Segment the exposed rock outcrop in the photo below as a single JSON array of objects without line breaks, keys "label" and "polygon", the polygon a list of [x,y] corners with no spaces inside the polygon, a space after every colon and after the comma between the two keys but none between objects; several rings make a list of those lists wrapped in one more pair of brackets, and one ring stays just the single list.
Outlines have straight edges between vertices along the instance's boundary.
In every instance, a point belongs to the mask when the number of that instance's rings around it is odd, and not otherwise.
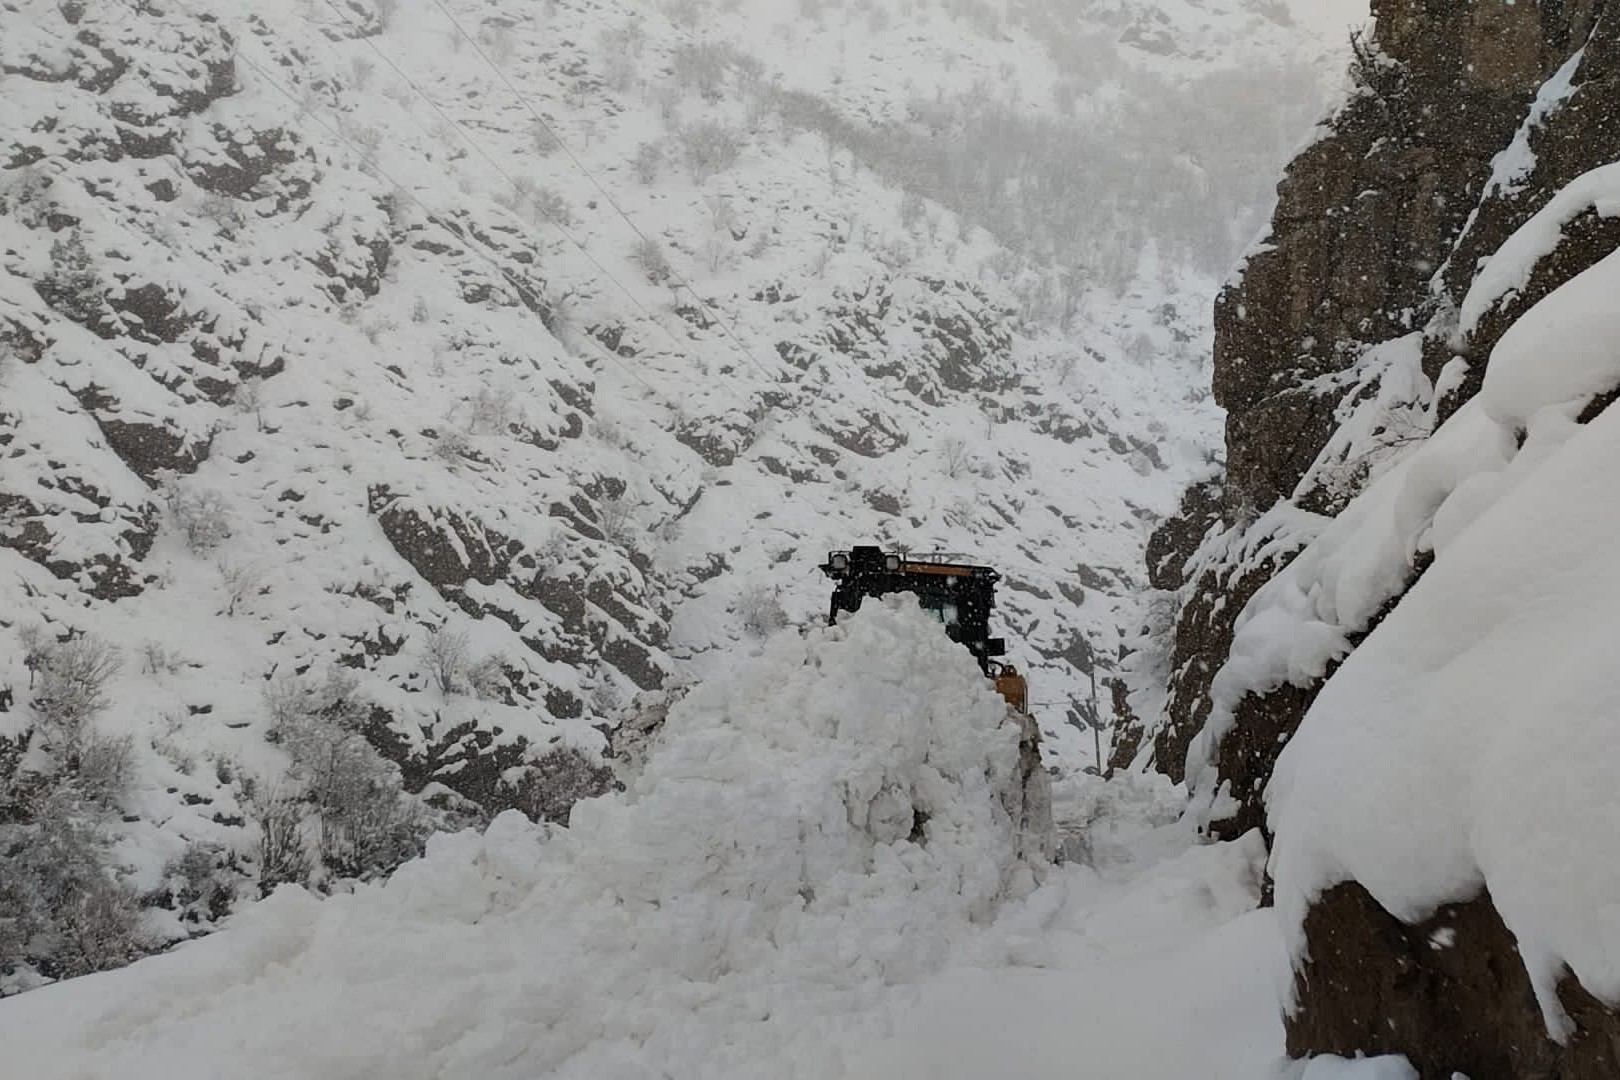
[{"label": "exposed rock outcrop", "polygon": [[[1431,379],[1454,354],[1449,317],[1463,296],[1479,257],[1492,251],[1570,176],[1614,156],[1615,124],[1600,95],[1614,90],[1607,34],[1594,5],[1492,7],[1489,17],[1459,5],[1405,1],[1376,5],[1377,31],[1356,45],[1351,97],[1284,175],[1270,233],[1217,300],[1213,391],[1227,413],[1227,466],[1220,513],[1228,532],[1241,533],[1281,500],[1318,514],[1343,504],[1326,491],[1339,476],[1317,461],[1341,421],[1343,409],[1374,390],[1355,371],[1372,346],[1428,327],[1424,364]],[[1259,565],[1185,559],[1172,569],[1161,558],[1154,571],[1191,580],[1191,595],[1176,630],[1177,673],[1167,720],[1156,734],[1155,762],[1179,778],[1190,740],[1209,714],[1209,685],[1230,647],[1232,623],[1253,591],[1286,560]],[[1587,49],[1576,94],[1537,128],[1532,110],[1538,92],[1583,45]],[[1492,165],[1519,135],[1539,154],[1533,174],[1507,193]],[[1495,336],[1483,328],[1461,355],[1486,356]],[[1189,529],[1179,517],[1161,527],[1167,536]],[[1202,520],[1209,512],[1203,505],[1183,509]],[[1387,439],[1410,437],[1408,432],[1386,431]],[[1158,543],[1179,553],[1187,546]],[[1541,146],[1560,148],[1542,158]]]},{"label": "exposed rock outcrop", "polygon": [[[1209,830],[1224,838],[1267,826],[1265,792],[1276,761],[1337,663],[1309,675],[1293,670],[1282,685],[1234,669],[1217,680],[1232,657],[1234,629],[1251,598],[1297,556],[1352,497],[1478,393],[1497,341],[1537,302],[1620,247],[1620,221],[1609,202],[1572,199],[1576,179],[1620,156],[1620,13],[1600,3],[1489,5],[1389,0],[1375,4],[1376,31],[1355,44],[1352,95],[1283,178],[1271,234],[1217,301],[1213,386],[1228,415],[1224,484],[1190,491],[1179,516],[1159,528],[1148,553],[1153,583],[1179,596],[1167,716],[1133,737],[1152,737],[1154,765],[1179,780],[1185,766],[1196,773]],[[1291,1055],[1403,1053],[1425,1077],[1593,1077],[1614,1075],[1616,1012],[1568,976],[1559,989],[1575,1033],[1562,1044],[1549,1035],[1513,939],[1486,891],[1413,927],[1397,922],[1356,882],[1345,882],[1311,906],[1288,1036]],[[1420,576],[1432,553],[1419,543],[1400,582],[1342,631],[1346,650],[1364,638]],[[1528,257],[1503,245],[1558,197],[1563,229]],[[1524,275],[1501,289],[1479,285],[1493,256]],[[1616,395],[1596,392],[1578,419],[1590,422]],[[1408,370],[1388,361],[1397,347],[1411,350]]]},{"label": "exposed rock outcrop", "polygon": [[1620,1074],[1620,1015],[1598,1002],[1570,976],[1559,985],[1560,1002],[1574,1023],[1574,1032],[1564,1044],[1549,1038],[1514,938],[1485,891],[1467,903],[1446,905],[1421,923],[1406,925],[1385,912],[1364,888],[1351,881],[1327,891],[1312,908],[1304,924],[1312,955],[1294,981],[1297,1010],[1287,1023],[1287,1047],[1291,1056],[1333,1053],[1345,1057],[1404,1054],[1426,1079],[1448,1080],[1459,1073],[1482,1080],[1543,1080],[1610,1077]]}]

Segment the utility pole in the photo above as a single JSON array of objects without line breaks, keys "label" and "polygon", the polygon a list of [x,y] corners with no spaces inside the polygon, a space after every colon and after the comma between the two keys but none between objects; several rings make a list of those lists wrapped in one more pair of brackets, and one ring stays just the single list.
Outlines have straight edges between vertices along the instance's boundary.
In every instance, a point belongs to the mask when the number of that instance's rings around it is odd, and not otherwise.
[{"label": "utility pole", "polygon": [[1101,777],[1105,771],[1101,757],[1100,738],[1100,728],[1101,724],[1097,696],[1096,658],[1088,637],[1087,648],[1090,662],[1091,704],[1091,724],[1094,736],[1094,749],[1096,760],[1097,775]]}]

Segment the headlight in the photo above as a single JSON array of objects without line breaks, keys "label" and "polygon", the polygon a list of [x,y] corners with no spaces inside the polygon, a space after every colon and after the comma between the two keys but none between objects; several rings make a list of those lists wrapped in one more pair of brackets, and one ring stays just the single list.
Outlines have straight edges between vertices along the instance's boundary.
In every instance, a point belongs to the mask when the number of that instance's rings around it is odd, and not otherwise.
[{"label": "headlight", "polygon": [[891,572],[898,572],[901,568],[901,557],[897,554],[889,554],[885,556],[885,569]]}]

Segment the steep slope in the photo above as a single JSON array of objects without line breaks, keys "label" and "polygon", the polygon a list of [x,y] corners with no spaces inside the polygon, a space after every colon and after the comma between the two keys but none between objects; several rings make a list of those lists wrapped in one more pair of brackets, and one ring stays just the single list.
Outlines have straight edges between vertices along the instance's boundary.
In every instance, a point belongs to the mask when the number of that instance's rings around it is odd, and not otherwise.
[{"label": "steep slope", "polygon": [[1287,173],[1272,233],[1217,306],[1215,387],[1228,412],[1226,477],[1187,496],[1182,517],[1155,536],[1155,573],[1181,600],[1169,714],[1151,741],[1160,768],[1186,771],[1209,831],[1229,838],[1257,828],[1273,843],[1271,871],[1296,973],[1287,1027],[1291,1054],[1400,1052],[1425,1076],[1612,1076],[1617,995],[1608,957],[1613,882],[1592,868],[1611,864],[1616,801],[1588,764],[1611,752],[1613,681],[1588,646],[1610,635],[1610,527],[1598,478],[1613,470],[1609,407],[1620,384],[1615,352],[1615,201],[1617,22],[1601,5],[1471,11],[1418,3],[1389,5],[1356,55],[1357,92]]},{"label": "steep slope", "polygon": [[[205,928],[235,903],[287,879],[324,884],[386,872],[436,828],[484,821],[505,808],[563,821],[574,798],[610,787],[605,734],[635,697],[724,669],[754,636],[822,617],[813,559],[854,539],[973,552],[1009,575],[1001,618],[1033,680],[1054,768],[1092,763],[1090,675],[1106,678],[1141,616],[1138,547],[1187,481],[1207,473],[1215,416],[1198,384],[1213,277],[1263,209],[1265,177],[1320,100],[1320,81],[1292,59],[1302,34],[1275,10],[1237,5],[1160,12],[1167,33],[1131,33],[1115,8],[869,5],[859,23],[843,9],[714,11],[702,4],[269,4],[61,4],[19,0],[0,8],[4,146],[0,201],[0,805],[16,915],[1,934],[18,983],[102,967]],[[1246,111],[1285,91],[1294,111],[1258,126]],[[1173,153],[1157,133],[1172,126],[1197,138]],[[60,894],[96,900],[64,922]],[[62,873],[41,853],[72,849]]]}]

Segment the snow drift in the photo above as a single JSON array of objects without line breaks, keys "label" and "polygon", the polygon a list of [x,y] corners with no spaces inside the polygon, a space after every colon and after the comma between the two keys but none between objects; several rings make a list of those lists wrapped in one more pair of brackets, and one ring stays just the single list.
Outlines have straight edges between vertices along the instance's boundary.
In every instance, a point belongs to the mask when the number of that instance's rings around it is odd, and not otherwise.
[{"label": "snow drift", "polygon": [[569,829],[539,827],[510,812],[484,832],[441,835],[388,882],[323,902],[290,887],[236,917],[224,932],[123,970],[62,984],[10,1002],[0,1016],[9,1073],[27,1077],[216,1078],[249,1064],[256,1077],[637,1077],[754,1074],[766,1059],[778,1077],[822,1071],[844,1038],[880,1025],[886,989],[938,970],[1007,897],[1029,891],[1042,868],[1021,862],[1008,802],[1018,775],[1018,728],[966,653],[904,598],[865,610],[842,626],[778,636],[723,683],[706,684],[671,711],[659,746],[624,793],[576,805]]}]

